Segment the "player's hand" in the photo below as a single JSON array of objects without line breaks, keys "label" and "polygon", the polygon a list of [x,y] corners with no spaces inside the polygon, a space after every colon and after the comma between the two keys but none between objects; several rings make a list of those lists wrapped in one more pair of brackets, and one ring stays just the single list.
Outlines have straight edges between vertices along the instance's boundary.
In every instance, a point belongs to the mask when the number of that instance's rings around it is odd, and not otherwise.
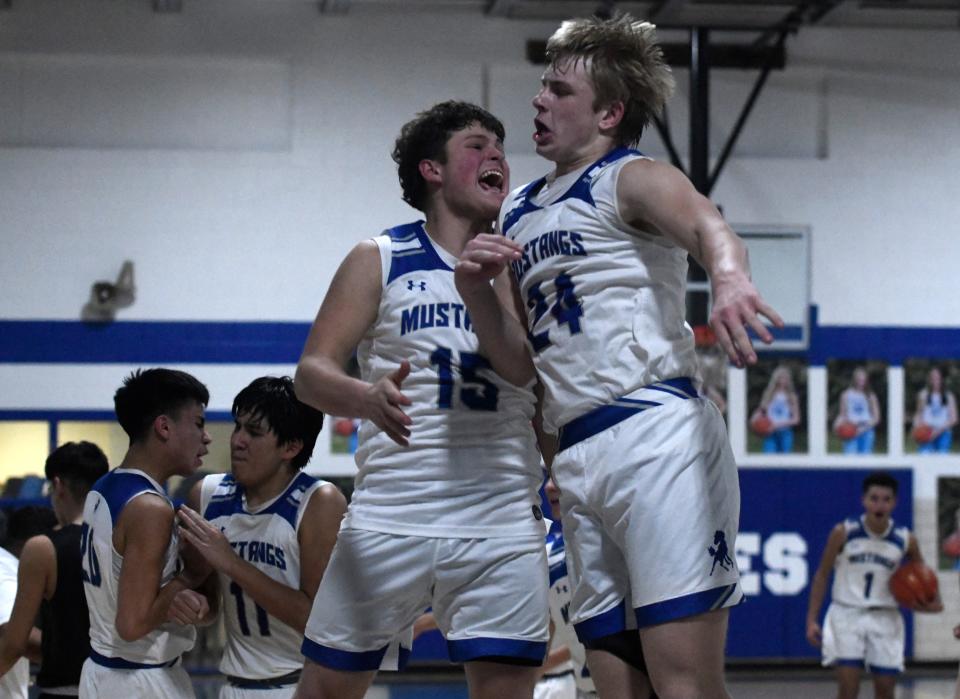
[{"label": "player's hand", "polygon": [[184,567],[179,574],[181,579],[188,588],[195,589],[201,585],[214,571],[213,567],[185,537],[180,536],[179,543],[179,555]]},{"label": "player's hand", "polygon": [[507,264],[520,259],[522,255],[522,246],[504,236],[495,234],[478,234],[467,243],[454,269],[455,284],[462,296],[469,295],[471,291],[486,286],[504,270]]},{"label": "player's hand", "polygon": [[195,625],[201,623],[210,612],[209,602],[205,596],[193,590],[182,590],[176,594],[168,609],[167,620],[180,625]]},{"label": "player's hand", "polygon": [[942,601],[939,597],[931,602],[917,605],[913,610],[914,611],[926,613],[938,613],[943,611],[944,607]]},{"label": "player's hand", "polygon": [[400,406],[408,406],[412,403],[401,391],[401,385],[410,373],[410,363],[404,360],[398,369],[384,377],[369,387],[364,398],[364,417],[371,420],[379,427],[394,441],[402,446],[408,446],[409,430],[412,421]]},{"label": "player's hand", "polygon": [[209,522],[198,513],[185,505],[181,505],[177,514],[180,527],[180,534],[210,566],[219,571],[227,573],[230,565],[235,562],[238,558],[229,541],[220,529]]},{"label": "player's hand", "polygon": [[815,622],[808,622],[806,632],[806,637],[809,643],[815,647],[820,647],[822,642],[822,630],[819,624]]},{"label": "player's hand", "polygon": [[748,277],[740,272],[714,277],[713,282],[713,305],[710,317],[710,324],[718,341],[732,362],[739,368],[755,363],[757,359],[751,340],[747,332],[747,327],[751,328],[764,343],[770,344],[774,338],[759,317],[764,316],[776,327],[783,327],[783,320],[776,311],[765,302]]},{"label": "player's hand", "polygon": [[960,640],[960,625],[958,625],[953,628],[953,634],[956,639]]}]

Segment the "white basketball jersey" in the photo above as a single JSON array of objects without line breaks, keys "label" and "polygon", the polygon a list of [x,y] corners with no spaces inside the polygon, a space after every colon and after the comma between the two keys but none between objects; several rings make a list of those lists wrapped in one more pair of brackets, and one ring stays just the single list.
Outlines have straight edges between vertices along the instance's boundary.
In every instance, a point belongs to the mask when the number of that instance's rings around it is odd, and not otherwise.
[{"label": "white basketball jersey", "polygon": [[590,166],[547,183],[544,177],[510,194],[501,210],[500,231],[523,247],[523,257],[512,264],[528,314],[529,340],[538,374],[545,387],[544,416],[547,429],[552,432],[591,409],[610,402],[645,385],[677,377],[697,377],[697,367],[692,330],[684,321],[687,252],[663,237],[635,229],[621,219],[615,188],[623,165],[644,156],[621,147]]},{"label": "white basketball jersey", "polygon": [[793,413],[790,401],[787,394],[783,391],[776,391],[767,406],[766,413],[770,420],[776,423],[785,423],[793,419]]},{"label": "white basketball jersey", "polygon": [[866,607],[897,607],[889,587],[890,577],[899,566],[907,548],[910,534],[908,527],[899,527],[891,520],[887,529],[882,535],[875,534],[868,529],[862,516],[858,519],[848,519],[844,523],[848,538],[836,559],[832,592],[832,600],[849,606]]},{"label": "white basketball jersey", "polygon": [[[173,508],[173,504],[158,483],[141,470],[118,468],[101,477],[94,485],[85,500],[81,538],[82,574],[90,618],[90,640],[92,650],[108,658],[121,659],[130,663],[149,665],[168,663],[193,647],[196,634],[195,627],[166,623],[136,641],[123,641],[116,630],[118,586],[123,557],[114,549],[112,539],[114,527],[127,503],[137,497],[160,497]],[[165,586],[178,572],[178,530],[174,525],[165,554],[160,584]]]},{"label": "white basketball jersey", "polygon": [[944,394],[939,392],[931,393],[927,390],[924,390],[922,395],[923,407],[921,418],[923,423],[935,429],[943,427],[949,422],[949,411],[948,402],[944,400]]},{"label": "white basketball jersey", "polygon": [[845,420],[856,425],[869,423],[871,420],[871,414],[869,400],[865,393],[856,389],[850,388],[846,390],[846,409]]},{"label": "white basketball jersey", "polygon": [[578,689],[584,692],[596,692],[595,687],[586,663],[586,652],[584,646],[579,642],[568,612],[572,594],[566,566],[565,549],[562,530],[554,524],[547,536],[546,543],[549,571],[550,593],[549,603],[551,619],[555,625],[550,645],[550,650],[565,646],[570,650],[571,660],[564,664],[550,670],[551,674],[573,670]]},{"label": "white basketball jersey", "polygon": [[[221,529],[238,555],[272,579],[294,589],[300,589],[300,554],[298,531],[303,514],[312,494],[326,482],[300,472],[277,497],[254,509],[247,507],[243,489],[230,474],[217,474],[204,477],[201,488],[201,512],[206,519]],[[250,679],[266,679],[281,676],[300,669],[304,663],[301,651],[302,633],[266,613],[235,583],[224,575],[220,575],[222,606],[227,640],[220,666],[223,674]]]},{"label": "white basketball jersey", "polygon": [[[0,548],[0,624],[6,624],[11,617],[17,593],[19,561],[5,549]],[[28,686],[30,682],[30,662],[26,657],[22,657],[13,663],[9,670],[0,679],[0,696],[4,699],[28,699]]]},{"label": "white basketball jersey", "polygon": [[453,279],[454,257],[431,240],[420,221],[390,230],[375,240],[380,248],[383,285],[378,316],[357,349],[362,378],[371,383],[396,370],[404,359],[410,362],[411,372],[400,388],[413,404],[403,408],[412,420],[409,448],[400,447],[370,421],[363,421],[359,433],[356,486],[344,526],[412,536],[473,537],[543,535],[537,490],[541,478],[538,453],[531,424],[535,401],[531,386],[519,388],[502,379],[479,353],[479,343]]}]

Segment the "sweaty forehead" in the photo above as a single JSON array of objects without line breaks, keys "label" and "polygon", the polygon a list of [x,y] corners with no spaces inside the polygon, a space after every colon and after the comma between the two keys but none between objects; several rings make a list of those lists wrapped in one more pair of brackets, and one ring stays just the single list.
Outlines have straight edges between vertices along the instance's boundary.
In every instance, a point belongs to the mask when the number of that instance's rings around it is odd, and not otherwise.
[{"label": "sweaty forehead", "polygon": [[485,138],[491,140],[499,140],[499,137],[493,132],[476,122],[473,122],[453,134],[454,138],[466,139],[475,137],[480,138]]}]

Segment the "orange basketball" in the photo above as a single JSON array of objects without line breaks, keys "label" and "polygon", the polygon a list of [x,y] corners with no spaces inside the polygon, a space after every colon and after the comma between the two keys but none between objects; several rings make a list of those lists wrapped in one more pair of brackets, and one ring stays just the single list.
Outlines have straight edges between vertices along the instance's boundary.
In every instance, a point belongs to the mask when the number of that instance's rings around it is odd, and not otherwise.
[{"label": "orange basketball", "polygon": [[757,413],[750,421],[750,427],[758,436],[767,436],[773,432],[773,423],[767,416],[762,413]]},{"label": "orange basketball", "polygon": [[919,444],[925,444],[930,442],[933,437],[933,429],[928,425],[921,423],[917,423],[912,430],[912,436],[915,442]]},{"label": "orange basketball", "polygon": [[922,605],[930,603],[936,599],[938,592],[938,580],[934,571],[924,564],[914,561],[908,561],[895,571],[890,580],[889,586],[894,597],[900,605],[910,609],[915,609]]},{"label": "orange basketball", "polygon": [[847,422],[841,422],[836,426],[835,432],[838,437],[843,440],[849,440],[855,438],[857,435],[857,427],[853,423]]},{"label": "orange basketball", "polygon": [[943,553],[951,557],[960,558],[960,532],[954,532],[943,541],[942,548]]}]

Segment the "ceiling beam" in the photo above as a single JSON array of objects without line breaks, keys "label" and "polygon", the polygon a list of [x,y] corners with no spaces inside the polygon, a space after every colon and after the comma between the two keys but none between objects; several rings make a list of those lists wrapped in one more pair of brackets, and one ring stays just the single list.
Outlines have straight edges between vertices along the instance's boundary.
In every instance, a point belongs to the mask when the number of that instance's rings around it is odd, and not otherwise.
[{"label": "ceiling beam", "polygon": [[686,0],[658,0],[646,14],[646,20],[653,22],[658,21],[662,16],[667,18],[685,5]]},{"label": "ceiling beam", "polygon": [[484,13],[489,16],[510,17],[513,9],[516,4],[516,0],[487,0],[486,5],[484,9]]},{"label": "ceiling beam", "polygon": [[155,13],[180,13],[183,9],[183,0],[152,0],[152,8]]},{"label": "ceiling beam", "polygon": [[347,14],[350,8],[351,2],[350,0],[318,0],[318,8],[321,14],[327,14],[342,15]]}]

